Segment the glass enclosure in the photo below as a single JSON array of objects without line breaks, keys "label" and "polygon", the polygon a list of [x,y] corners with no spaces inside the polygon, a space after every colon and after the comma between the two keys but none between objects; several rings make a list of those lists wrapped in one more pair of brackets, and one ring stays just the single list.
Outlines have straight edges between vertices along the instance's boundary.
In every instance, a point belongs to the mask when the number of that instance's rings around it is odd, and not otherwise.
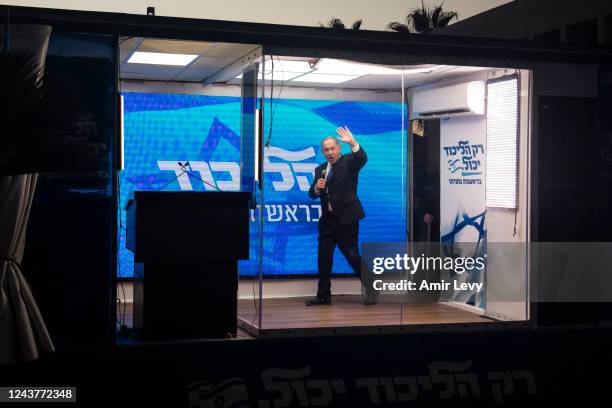
[{"label": "glass enclosure", "polygon": [[[263,121],[264,169],[262,220],[263,232],[258,326],[253,331],[282,334],[391,330],[407,326],[528,320],[528,166],[530,71],[466,66],[392,64],[380,65],[346,59],[296,57],[265,55],[260,76],[264,97]],[[333,261],[327,260],[331,251],[326,244],[328,226],[321,196],[308,193],[321,175],[316,168],[329,170],[322,142],[328,136],[341,137],[336,128],[347,127],[363,151],[367,152],[367,162],[358,172],[357,196],[366,215],[358,221],[357,248],[363,258],[361,275],[351,265],[351,252],[341,235],[332,236]],[[373,259],[382,254],[395,256],[399,254],[433,261],[455,260],[451,267],[392,268],[379,275],[371,270]],[[309,298],[321,294],[321,288],[331,264],[331,305],[305,306]],[[355,155],[349,144],[340,142],[341,157]],[[458,262],[470,258],[476,263],[467,269]],[[340,202],[335,218],[339,219],[345,203]],[[371,288],[375,289],[374,303],[369,300]]]},{"label": "glass enclosure", "polygon": [[[336,330],[345,327],[368,326],[372,320],[378,325],[398,326],[401,321],[401,296],[365,310],[362,295],[365,288],[360,282],[361,263],[358,257],[362,240],[381,242],[406,242],[406,199],[405,169],[407,156],[405,131],[407,114],[402,87],[402,66],[380,66],[339,59],[268,55],[264,58],[265,94],[263,127],[264,147],[264,246],[262,292],[262,329],[268,331]],[[328,170],[324,147],[326,141],[339,148],[337,173],[335,164]],[[317,295],[325,297],[331,295],[332,306],[306,306],[306,302]],[[314,190],[316,179],[322,178],[330,183],[317,194]],[[343,215],[333,216],[326,206],[339,207],[332,212]],[[365,214],[364,218],[355,202],[357,197]],[[319,281],[319,270],[324,277]]]},{"label": "glass enclosure", "polygon": [[[385,64],[373,63],[377,56],[314,56],[306,52],[266,52],[257,45],[194,42],[131,38],[122,43],[122,90],[124,117],[125,167],[121,175],[120,218],[124,223],[124,202],[133,190],[251,191],[249,260],[240,261],[237,300],[237,323],[245,336],[388,331],[433,325],[470,324],[528,320],[529,152],[531,75],[529,70],[407,62],[404,57],[385,57]],[[202,55],[184,68],[154,72],[128,62],[130,52],[147,47],[169,51],[194,49]],[[130,277],[132,264],[121,240],[119,276]],[[189,78],[203,78],[195,86],[185,83]],[[129,82],[147,76],[151,82]]]}]

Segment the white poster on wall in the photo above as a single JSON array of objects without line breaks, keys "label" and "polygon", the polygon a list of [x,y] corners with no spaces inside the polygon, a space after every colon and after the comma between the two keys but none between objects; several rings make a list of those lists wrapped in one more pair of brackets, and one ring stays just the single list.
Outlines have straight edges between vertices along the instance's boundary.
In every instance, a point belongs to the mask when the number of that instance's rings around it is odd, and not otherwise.
[{"label": "white poster on wall", "polygon": [[[440,128],[440,234],[441,244],[445,248],[447,256],[479,257],[484,255],[486,240],[485,180],[486,122],[484,114],[442,120]],[[480,308],[485,308],[484,288],[478,292],[463,291],[447,293],[445,297],[458,302],[471,304]],[[473,269],[470,273],[466,272],[449,277],[460,282],[484,283],[484,270]]]}]

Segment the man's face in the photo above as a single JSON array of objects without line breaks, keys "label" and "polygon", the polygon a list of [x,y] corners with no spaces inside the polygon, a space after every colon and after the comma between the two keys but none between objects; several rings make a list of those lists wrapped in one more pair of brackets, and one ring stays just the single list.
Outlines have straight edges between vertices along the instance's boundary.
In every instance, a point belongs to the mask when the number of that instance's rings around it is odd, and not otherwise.
[{"label": "man's face", "polygon": [[339,159],[340,155],[340,147],[336,140],[332,139],[326,139],[322,144],[322,148],[326,158],[329,163],[333,164]]}]

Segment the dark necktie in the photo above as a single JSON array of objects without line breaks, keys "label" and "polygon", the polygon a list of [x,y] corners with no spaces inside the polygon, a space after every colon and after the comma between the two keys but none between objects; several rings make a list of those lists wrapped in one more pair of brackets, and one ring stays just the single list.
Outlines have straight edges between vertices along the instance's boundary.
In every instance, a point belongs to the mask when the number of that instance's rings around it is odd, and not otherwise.
[{"label": "dark necktie", "polygon": [[333,165],[330,165],[329,170],[328,174],[327,172],[326,183],[326,188],[325,190],[328,195],[329,193],[329,186],[332,179],[333,173]]}]

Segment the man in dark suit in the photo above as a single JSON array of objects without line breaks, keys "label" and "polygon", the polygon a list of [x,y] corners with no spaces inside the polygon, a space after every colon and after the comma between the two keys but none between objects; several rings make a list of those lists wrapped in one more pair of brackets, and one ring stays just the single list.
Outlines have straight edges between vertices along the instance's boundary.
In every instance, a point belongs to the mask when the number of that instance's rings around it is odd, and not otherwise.
[{"label": "man in dark suit", "polygon": [[[367,156],[364,150],[357,142],[348,128],[343,127],[336,129],[340,137],[327,137],[320,142],[327,161],[316,168],[314,180],[309,191],[309,196],[313,199],[321,199],[322,214],[318,224],[318,267],[319,279],[316,297],[311,298],[306,301],[307,306],[331,304],[331,277],[334,251],[337,244],[355,273],[361,278],[361,259],[358,246],[359,220],[366,216],[357,194],[358,178],[359,171],[367,163]],[[340,142],[348,144],[352,152],[342,156]],[[373,300],[367,299],[363,304],[373,304]]]}]

